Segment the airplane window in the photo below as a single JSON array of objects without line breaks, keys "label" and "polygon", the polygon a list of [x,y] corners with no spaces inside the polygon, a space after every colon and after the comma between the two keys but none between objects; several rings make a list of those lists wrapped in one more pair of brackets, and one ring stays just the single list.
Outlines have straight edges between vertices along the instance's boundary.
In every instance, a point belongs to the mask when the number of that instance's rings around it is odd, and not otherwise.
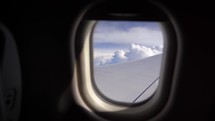
[{"label": "airplane window", "polygon": [[94,73],[94,82],[95,86],[101,95],[113,101],[125,103],[137,103],[149,99],[155,92],[158,86],[159,82],[159,77],[164,44],[163,33],[162,34],[161,22],[137,21],[113,21],[101,20],[96,23],[92,36],[93,53]]}]

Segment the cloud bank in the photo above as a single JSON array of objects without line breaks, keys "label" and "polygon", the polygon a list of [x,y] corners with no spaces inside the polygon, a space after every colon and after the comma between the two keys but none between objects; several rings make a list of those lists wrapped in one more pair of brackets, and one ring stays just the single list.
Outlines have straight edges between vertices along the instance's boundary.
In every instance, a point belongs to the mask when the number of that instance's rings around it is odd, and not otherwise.
[{"label": "cloud bank", "polygon": [[[163,38],[162,31],[160,30],[154,30],[149,28],[143,27],[133,27],[126,30],[112,29],[110,30],[105,28],[103,31],[96,32],[93,36],[94,40],[96,40],[97,43],[104,43],[106,42],[120,44],[130,44],[131,42],[141,44],[153,46],[159,44],[159,45],[163,45]],[[135,37],[135,41],[134,39]]]},{"label": "cloud bank", "polygon": [[156,55],[162,53],[163,48],[162,46],[150,47],[144,46],[137,44],[131,44],[129,49],[127,50],[118,50],[116,51],[111,55],[100,56],[94,57],[94,65],[97,66],[101,66],[115,64],[122,63],[135,60],[141,59]]}]

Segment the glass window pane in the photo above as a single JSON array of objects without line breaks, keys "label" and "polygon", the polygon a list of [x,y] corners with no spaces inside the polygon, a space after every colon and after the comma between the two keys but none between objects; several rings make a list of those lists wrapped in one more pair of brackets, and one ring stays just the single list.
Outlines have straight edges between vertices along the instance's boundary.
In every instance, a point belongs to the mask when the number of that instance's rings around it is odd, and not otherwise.
[{"label": "glass window pane", "polygon": [[130,103],[134,103],[146,100],[153,95],[157,88],[159,82],[159,78],[161,63],[163,52],[163,47],[164,43],[163,38],[163,34],[161,30],[160,22],[155,22],[123,21],[98,21],[94,29],[92,38],[93,42],[94,79],[95,85],[102,94],[106,97],[114,101],[121,102]]}]

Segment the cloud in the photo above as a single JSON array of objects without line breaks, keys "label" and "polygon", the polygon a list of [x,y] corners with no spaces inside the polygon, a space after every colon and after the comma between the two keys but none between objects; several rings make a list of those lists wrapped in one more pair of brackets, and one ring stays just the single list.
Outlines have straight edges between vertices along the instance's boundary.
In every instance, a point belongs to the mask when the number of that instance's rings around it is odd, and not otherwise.
[{"label": "cloud", "polygon": [[161,30],[158,30],[145,27],[133,27],[123,30],[124,29],[109,28],[104,28],[103,31],[96,31],[93,36],[93,38],[94,42],[99,43],[107,43],[124,44],[129,44],[134,43],[147,45],[152,46],[154,46],[158,44],[161,45],[163,45],[163,35]]},{"label": "cloud", "polygon": [[163,47],[162,46],[150,47],[140,45],[136,44],[131,44],[129,49],[127,50],[118,50],[113,53],[113,54],[101,56],[94,57],[94,65],[97,66],[101,66],[113,64],[122,63],[135,60],[146,58],[152,56],[159,54],[163,53],[162,52]]},{"label": "cloud", "polygon": [[111,62],[112,56],[109,56],[105,55],[107,56],[102,56],[94,57],[94,65],[96,66],[100,66],[104,65],[111,64]]},{"label": "cloud", "polygon": [[120,63],[125,62],[127,61],[126,52],[123,51],[123,50],[119,50],[115,52],[112,58],[110,63],[112,64],[116,63]]}]

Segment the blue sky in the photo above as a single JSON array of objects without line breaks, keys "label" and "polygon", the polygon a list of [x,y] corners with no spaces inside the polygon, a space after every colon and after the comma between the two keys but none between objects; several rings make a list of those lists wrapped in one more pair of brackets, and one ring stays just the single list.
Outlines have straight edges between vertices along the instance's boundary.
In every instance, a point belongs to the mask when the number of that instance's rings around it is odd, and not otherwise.
[{"label": "blue sky", "polygon": [[[142,55],[149,55],[149,56],[153,55],[154,52],[155,54],[160,53],[156,51],[160,51],[163,46],[163,35],[160,26],[161,25],[157,22],[148,22],[128,21],[98,21],[96,25],[94,31],[93,37],[94,55],[94,60],[96,60],[100,63],[99,61],[105,61],[104,59],[105,57],[106,61],[117,60],[113,58],[115,57],[124,58],[123,62],[129,60],[129,59],[128,55],[135,59],[132,55],[132,54],[136,54],[138,53],[140,55],[135,55],[135,57],[146,57]],[[97,58],[102,58],[103,56],[103,59],[99,59]],[[120,55],[115,55],[117,54],[122,54]],[[119,62],[121,62],[120,59]],[[158,50],[155,49],[157,48]],[[130,53],[133,52],[135,53]]]},{"label": "blue sky", "polygon": [[133,21],[100,21],[97,23],[97,27],[95,31],[96,32],[100,32],[110,30],[113,28],[125,31],[129,29],[129,28],[138,27],[144,27],[149,28],[155,30],[160,30],[159,23],[157,22],[149,22],[145,21],[147,22]]}]

